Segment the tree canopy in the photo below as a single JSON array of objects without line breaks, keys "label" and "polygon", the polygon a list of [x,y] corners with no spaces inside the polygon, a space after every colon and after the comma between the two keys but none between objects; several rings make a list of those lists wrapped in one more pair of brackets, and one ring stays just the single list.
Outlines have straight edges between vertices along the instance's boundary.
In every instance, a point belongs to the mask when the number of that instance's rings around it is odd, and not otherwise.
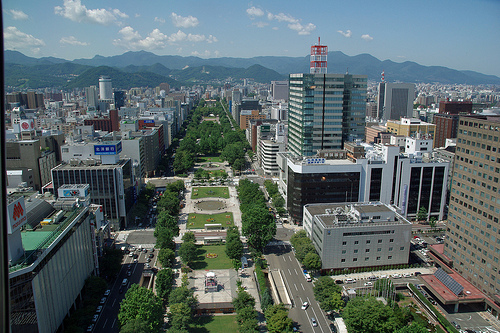
[{"label": "tree canopy", "polygon": [[128,323],[137,319],[144,322],[147,322],[149,331],[147,332],[158,332],[163,323],[164,310],[161,299],[154,294],[153,291],[135,284],[133,284],[126,293],[124,298],[120,304],[120,309],[118,315],[118,319],[121,326],[125,326]]}]

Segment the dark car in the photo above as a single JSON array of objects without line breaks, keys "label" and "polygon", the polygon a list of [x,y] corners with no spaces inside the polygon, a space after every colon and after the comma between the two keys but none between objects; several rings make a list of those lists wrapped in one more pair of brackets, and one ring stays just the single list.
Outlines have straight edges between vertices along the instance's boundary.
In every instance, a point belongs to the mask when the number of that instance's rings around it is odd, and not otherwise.
[{"label": "dark car", "polygon": [[338,284],[343,284],[343,280],[335,280],[335,283]]},{"label": "dark car", "polygon": [[334,324],[332,323],[331,322],[329,326],[331,331],[331,332],[335,332],[336,333],[337,331],[337,330]]}]

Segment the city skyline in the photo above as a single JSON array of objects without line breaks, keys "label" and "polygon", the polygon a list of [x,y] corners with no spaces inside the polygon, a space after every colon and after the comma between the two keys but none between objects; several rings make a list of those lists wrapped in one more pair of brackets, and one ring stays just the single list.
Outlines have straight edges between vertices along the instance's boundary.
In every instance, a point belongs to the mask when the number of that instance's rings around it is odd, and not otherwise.
[{"label": "city skyline", "polygon": [[129,2],[110,0],[104,4],[94,0],[9,1],[3,3],[5,49],[16,50],[34,58],[52,56],[65,59],[92,58],[96,55],[109,56],[122,54],[128,51],[146,50],[159,55],[197,56],[202,58],[272,56],[307,56],[311,45],[317,44],[318,38],[333,51],[340,51],[351,56],[367,53],[382,60],[391,60],[397,62],[411,61],[428,66],[444,66],[459,70],[471,70],[500,77],[500,66],[497,61],[500,45],[490,42],[496,31],[500,31],[500,2],[485,0],[474,2],[462,1],[419,2],[417,7],[412,3],[386,0],[383,4],[361,0],[344,5],[338,1],[322,1],[312,4],[296,1],[265,3],[252,2],[244,3],[225,1],[216,5],[208,5],[190,1],[169,4],[157,1],[141,7]]}]

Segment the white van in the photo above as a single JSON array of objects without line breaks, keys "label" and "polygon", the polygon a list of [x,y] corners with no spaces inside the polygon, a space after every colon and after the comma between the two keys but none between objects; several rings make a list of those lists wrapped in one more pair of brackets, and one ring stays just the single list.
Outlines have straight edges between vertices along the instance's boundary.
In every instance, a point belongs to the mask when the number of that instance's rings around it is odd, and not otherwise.
[{"label": "white van", "polygon": [[353,283],[357,282],[356,281],[356,280],[351,278],[347,278],[345,281],[346,284]]}]

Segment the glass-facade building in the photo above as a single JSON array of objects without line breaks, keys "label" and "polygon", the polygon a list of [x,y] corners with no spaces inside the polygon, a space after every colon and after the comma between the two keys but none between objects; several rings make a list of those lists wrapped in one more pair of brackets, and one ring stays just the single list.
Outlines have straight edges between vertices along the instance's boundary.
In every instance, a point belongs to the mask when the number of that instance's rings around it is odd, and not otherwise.
[{"label": "glass-facade building", "polygon": [[319,149],[342,149],[345,142],[364,138],[366,104],[367,76],[363,75],[337,74],[290,74],[289,81],[289,110],[288,147],[290,152],[296,156],[314,156]]}]

